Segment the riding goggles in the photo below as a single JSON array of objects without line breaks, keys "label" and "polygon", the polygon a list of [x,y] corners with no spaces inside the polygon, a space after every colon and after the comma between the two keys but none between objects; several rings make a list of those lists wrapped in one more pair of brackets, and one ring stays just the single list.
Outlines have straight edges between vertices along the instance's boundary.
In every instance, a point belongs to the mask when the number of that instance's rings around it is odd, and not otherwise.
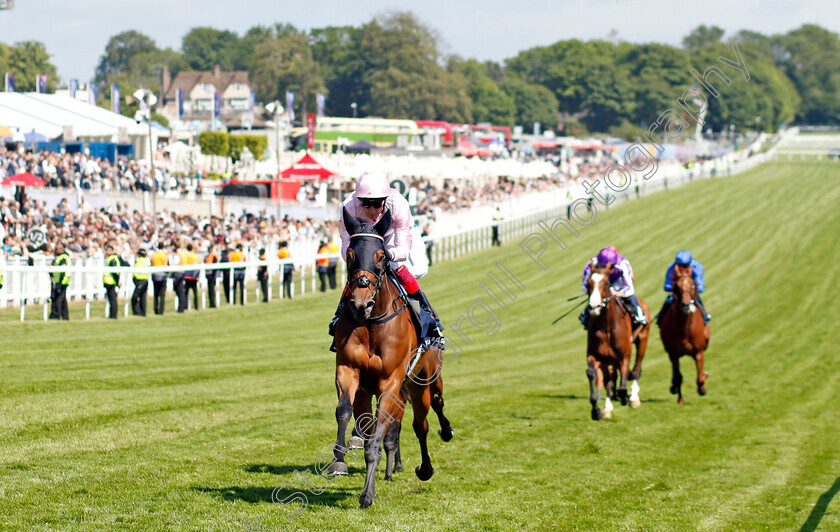
[{"label": "riding goggles", "polygon": [[359,200],[362,207],[367,208],[371,207],[376,208],[381,208],[385,202],[385,198],[364,198]]}]

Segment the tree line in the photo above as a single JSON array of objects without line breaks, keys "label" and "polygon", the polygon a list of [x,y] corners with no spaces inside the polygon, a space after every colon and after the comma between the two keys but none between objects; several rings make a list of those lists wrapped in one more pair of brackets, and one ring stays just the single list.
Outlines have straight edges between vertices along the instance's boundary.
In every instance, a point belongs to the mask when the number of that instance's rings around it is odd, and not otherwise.
[{"label": "tree line", "polygon": [[[299,112],[314,111],[316,94],[325,93],[327,115],[352,116],[354,102],[359,115],[523,126],[528,130],[535,124],[569,134],[604,131],[631,139],[657,119],[695,80],[689,72],[713,63],[719,56],[732,57],[732,41],[736,42],[750,73],[750,81],[709,102],[706,126],[718,131],[730,128],[774,130],[784,123],[840,124],[840,36],[816,25],[806,25],[784,34],[768,36],[744,30],[727,39],[722,28],[701,26],[686,34],[681,47],[655,43],[637,44],[614,40],[564,40],[526,50],[500,63],[443,54],[439,35],[408,11],[379,16],[360,26],[333,26],[303,31],[288,24],[252,27],[243,35],[207,27],[193,28],[183,37],[180,50],[158,47],[150,37],[133,30],[112,36],[96,68],[95,81],[107,98],[112,83],[120,84],[122,94],[130,94],[140,85],[160,91],[162,67],[167,67],[173,76],[182,71],[212,70],[218,64],[224,71],[247,71],[258,101],[284,100],[285,91],[294,91]],[[50,67],[42,44],[20,43],[14,47],[0,45],[0,63],[19,73],[19,91],[34,85],[34,76]]]}]

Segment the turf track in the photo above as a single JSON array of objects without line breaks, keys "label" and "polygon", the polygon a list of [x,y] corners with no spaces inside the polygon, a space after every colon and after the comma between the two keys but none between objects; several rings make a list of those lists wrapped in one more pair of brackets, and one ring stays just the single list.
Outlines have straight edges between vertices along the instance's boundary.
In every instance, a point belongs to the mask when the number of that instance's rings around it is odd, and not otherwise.
[{"label": "turf track", "polygon": [[[477,285],[499,259],[527,285],[502,316],[502,329],[492,338],[467,325],[472,344],[445,371],[446,411],[457,433],[449,444],[430,434],[430,451],[437,474],[425,484],[412,474],[420,453],[410,428],[403,431],[402,455],[407,471],[384,483],[381,463],[375,505],[367,511],[357,510],[364,458],[350,458],[351,476],[330,482],[323,494],[313,495],[292,473],[309,469],[334,440],[334,357],[327,350],[326,324],[334,309],[335,295],[308,294],[295,301],[139,319],[14,323],[4,314],[4,347],[0,361],[0,530],[479,530],[791,530],[840,530],[840,427],[836,410],[840,380],[838,287],[840,283],[840,163],[779,161],[734,178],[701,181],[605,211],[563,250],[555,246],[546,256],[550,267],[543,272],[513,244],[435,266],[423,284],[446,321],[456,319],[483,291]],[[707,362],[709,395],[701,398],[694,392],[695,369],[684,362],[686,405],[680,408],[669,393],[670,367],[655,329],[644,366],[641,409],[618,408],[612,421],[591,422],[584,364],[584,336],[573,314],[554,327],[549,323],[570,307],[565,298],[578,294],[580,268],[601,246],[613,244],[634,263],[639,293],[656,311],[661,303],[663,271],[676,250],[689,247],[707,268],[707,304],[714,318]],[[289,482],[282,494],[307,491],[308,507],[298,519],[287,520],[289,508],[270,503],[273,487]]]}]

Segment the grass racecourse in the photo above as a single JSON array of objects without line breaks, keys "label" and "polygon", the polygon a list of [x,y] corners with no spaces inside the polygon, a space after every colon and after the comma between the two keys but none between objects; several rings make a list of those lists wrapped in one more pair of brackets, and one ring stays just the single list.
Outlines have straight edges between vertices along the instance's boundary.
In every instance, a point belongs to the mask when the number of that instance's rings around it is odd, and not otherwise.
[{"label": "grass racecourse", "polygon": [[[0,525],[1,530],[714,530],[840,530],[840,357],[836,344],[840,329],[840,162],[777,161],[736,177],[700,181],[603,211],[564,251],[555,245],[544,254],[549,268],[543,271],[513,243],[435,266],[422,284],[448,323],[485,292],[478,285],[499,259],[527,286],[501,315],[502,327],[492,338],[468,324],[463,328],[473,342],[444,372],[446,409],[456,434],[449,444],[437,438],[438,420],[431,418],[430,453],[437,473],[425,484],[413,475],[420,451],[408,421],[401,440],[405,471],[384,482],[384,459],[379,468],[376,503],[367,511],[357,509],[365,465],[361,455],[348,460],[352,475],[329,482],[322,494],[314,494],[294,471],[310,471],[335,440],[334,358],[326,331],[338,294],[309,294],[294,301],[108,322],[97,310],[93,321],[4,323],[0,376]],[[709,395],[696,395],[694,366],[683,358],[686,404],[681,408],[669,391],[671,368],[654,327],[644,367],[641,409],[618,407],[612,420],[590,421],[583,331],[574,313],[553,327],[550,322],[571,307],[566,299],[579,293],[581,267],[600,247],[614,244],[634,263],[639,293],[656,313],[661,303],[664,271],[676,250],[688,247],[707,267],[705,302],[714,317],[707,361]],[[308,507],[294,521],[287,518],[294,508],[271,503],[272,489],[283,484],[282,496],[302,491]]]}]

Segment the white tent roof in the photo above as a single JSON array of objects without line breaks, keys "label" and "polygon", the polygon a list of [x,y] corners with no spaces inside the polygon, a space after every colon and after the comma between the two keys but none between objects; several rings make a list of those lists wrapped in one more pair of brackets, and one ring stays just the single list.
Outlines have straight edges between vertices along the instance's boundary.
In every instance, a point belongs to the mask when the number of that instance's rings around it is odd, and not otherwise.
[{"label": "white tent roof", "polygon": [[113,137],[108,140],[116,141],[119,128],[126,128],[128,135],[148,136],[148,126],[136,122],[132,119],[99,107],[62,95],[50,94],[2,92],[0,96],[0,124],[24,133],[37,131],[52,139],[62,135],[65,126],[73,126],[73,135],[78,138],[91,137]]}]

